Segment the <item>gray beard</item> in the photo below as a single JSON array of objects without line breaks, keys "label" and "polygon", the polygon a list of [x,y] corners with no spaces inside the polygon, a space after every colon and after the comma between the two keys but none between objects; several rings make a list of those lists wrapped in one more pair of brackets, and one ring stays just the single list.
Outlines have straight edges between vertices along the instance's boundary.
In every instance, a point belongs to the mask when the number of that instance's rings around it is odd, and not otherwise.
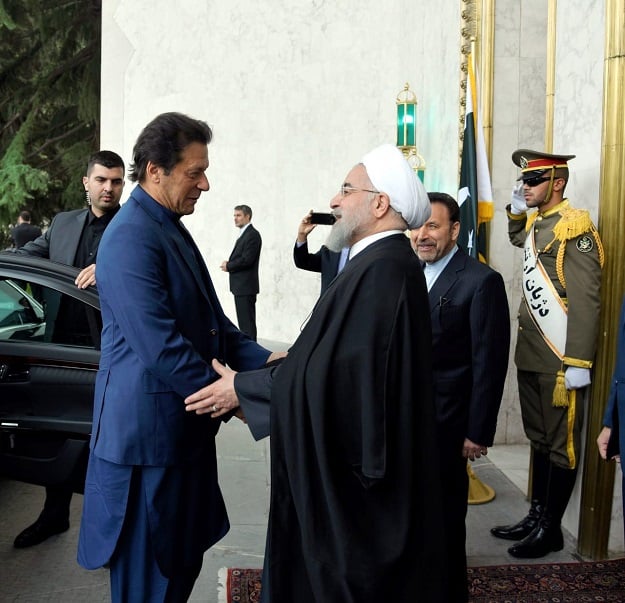
[{"label": "gray beard", "polygon": [[365,223],[369,215],[369,208],[374,197],[372,194],[369,199],[364,202],[358,207],[351,212],[346,214],[342,213],[340,218],[334,224],[326,240],[325,245],[328,249],[334,252],[339,252],[346,247],[350,247],[355,236],[363,223]]},{"label": "gray beard", "polygon": [[326,240],[325,244],[328,249],[334,252],[340,252],[345,247],[349,247],[353,231],[353,229],[349,223],[344,217],[335,222]]}]

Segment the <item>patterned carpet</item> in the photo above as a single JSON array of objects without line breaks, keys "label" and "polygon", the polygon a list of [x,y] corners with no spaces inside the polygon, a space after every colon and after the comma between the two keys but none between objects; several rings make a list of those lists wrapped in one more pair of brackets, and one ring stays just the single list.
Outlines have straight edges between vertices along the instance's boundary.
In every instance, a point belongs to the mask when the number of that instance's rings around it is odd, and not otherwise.
[{"label": "patterned carpet", "polygon": [[[625,602],[625,559],[608,560],[610,561],[549,564],[508,565],[473,567],[468,569],[470,603],[621,603]],[[222,568],[219,573],[220,590],[219,603],[259,603],[261,580],[261,569],[252,569]]]}]

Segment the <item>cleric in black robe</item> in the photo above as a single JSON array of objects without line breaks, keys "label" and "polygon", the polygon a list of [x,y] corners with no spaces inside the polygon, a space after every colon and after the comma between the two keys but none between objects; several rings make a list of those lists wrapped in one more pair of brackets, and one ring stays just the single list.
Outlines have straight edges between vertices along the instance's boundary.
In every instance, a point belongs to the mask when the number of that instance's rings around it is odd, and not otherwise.
[{"label": "cleric in black robe", "polygon": [[429,216],[429,200],[420,182],[396,147],[385,145],[366,155],[349,173],[339,193],[330,202],[337,220],[325,245],[340,250],[345,244],[351,247],[349,262],[320,298],[300,336],[279,367],[237,374],[221,366],[222,380],[188,398],[188,409],[223,414],[233,405],[232,384],[254,437],[268,435],[268,406],[271,413],[271,498],[262,601],[277,603],[404,603],[425,602],[440,603],[447,600],[447,579],[436,433],[432,388],[430,307],[422,270],[403,230],[418,226]]}]

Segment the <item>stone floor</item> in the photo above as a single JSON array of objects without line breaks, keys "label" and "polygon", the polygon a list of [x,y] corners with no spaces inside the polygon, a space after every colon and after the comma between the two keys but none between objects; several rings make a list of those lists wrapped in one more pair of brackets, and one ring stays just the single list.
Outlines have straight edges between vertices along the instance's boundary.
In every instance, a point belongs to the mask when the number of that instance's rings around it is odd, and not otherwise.
[{"label": "stone floor", "polygon": [[[77,537],[82,498],[76,494],[72,503],[71,530],[30,549],[18,550],[12,547],[13,537],[39,513],[44,497],[44,488],[8,481],[0,481],[0,602],[104,602],[109,600],[108,574],[106,570],[87,571],[80,568],[75,561]],[[268,442],[255,443],[243,423],[232,421],[220,430],[218,441],[220,479],[232,525],[230,533],[206,554],[203,569],[190,600],[197,603],[215,603],[217,599],[217,574],[220,567],[260,567],[262,563],[269,491]],[[516,520],[524,514],[527,506],[522,492],[489,458],[473,464],[475,475],[495,489],[496,497],[491,503],[470,506],[467,521],[468,532],[467,549],[470,565],[506,564],[514,561],[506,552],[509,543],[492,538],[488,531],[491,526]],[[527,447],[494,447],[488,455],[494,460],[501,458],[508,468],[518,466],[517,473],[509,473],[515,479],[523,481],[523,468],[527,463]],[[574,540],[567,534],[565,550],[549,556],[550,561],[577,561]]]}]

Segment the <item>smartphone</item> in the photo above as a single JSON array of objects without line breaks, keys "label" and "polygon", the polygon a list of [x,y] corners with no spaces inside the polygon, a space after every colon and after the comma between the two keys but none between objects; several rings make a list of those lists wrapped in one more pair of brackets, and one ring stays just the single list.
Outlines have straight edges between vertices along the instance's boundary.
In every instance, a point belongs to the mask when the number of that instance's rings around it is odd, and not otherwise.
[{"label": "smartphone", "polygon": [[312,224],[331,225],[335,223],[336,219],[334,215],[330,213],[313,212],[310,216],[310,221]]}]

